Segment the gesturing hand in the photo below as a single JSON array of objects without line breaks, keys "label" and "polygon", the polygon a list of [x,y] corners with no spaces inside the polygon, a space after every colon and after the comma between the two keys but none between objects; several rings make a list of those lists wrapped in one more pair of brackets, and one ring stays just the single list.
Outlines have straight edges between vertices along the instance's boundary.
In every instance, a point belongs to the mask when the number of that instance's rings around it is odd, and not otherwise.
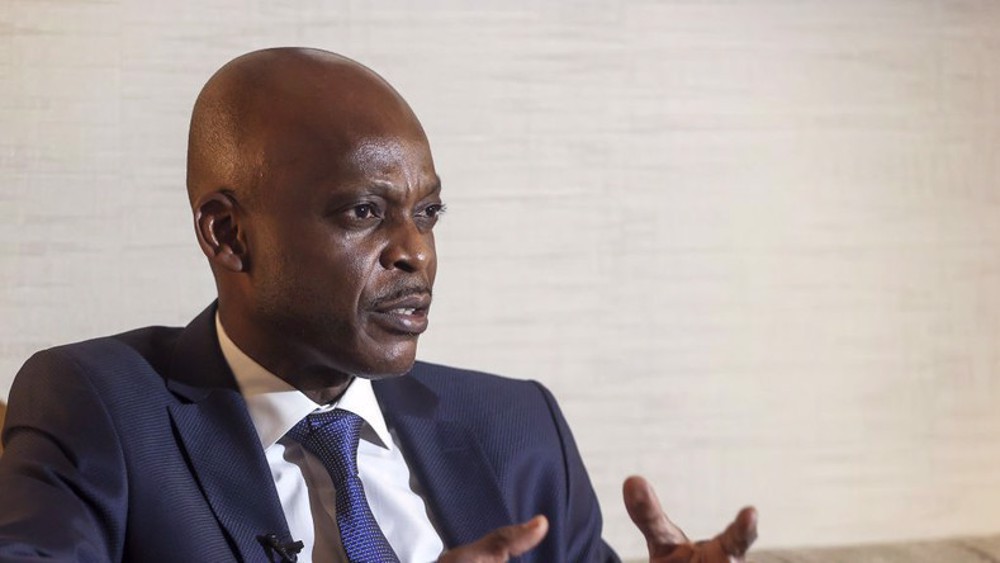
[{"label": "gesturing hand", "polygon": [[744,562],[743,557],[756,537],[757,512],[753,507],[743,508],[732,523],[721,533],[710,540],[692,543],[676,525],[667,518],[650,484],[641,477],[634,476],[626,479],[622,488],[626,508],[632,520],[646,538],[651,563],[723,563]]},{"label": "gesturing hand", "polygon": [[448,551],[439,558],[438,563],[503,563],[532,549],[543,539],[548,530],[548,520],[543,516],[536,516],[525,523],[508,526],[496,529],[475,542]]}]

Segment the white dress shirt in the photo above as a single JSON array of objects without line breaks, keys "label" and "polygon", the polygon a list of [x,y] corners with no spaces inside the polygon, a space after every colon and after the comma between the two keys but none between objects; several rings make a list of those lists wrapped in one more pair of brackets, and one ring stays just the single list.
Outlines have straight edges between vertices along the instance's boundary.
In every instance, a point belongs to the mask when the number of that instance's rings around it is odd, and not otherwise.
[{"label": "white dress shirt", "polygon": [[304,417],[313,412],[338,408],[350,411],[364,419],[358,451],[359,473],[371,511],[387,539],[402,563],[424,563],[436,561],[443,550],[443,543],[433,524],[420,486],[412,476],[400,449],[397,437],[388,428],[368,379],[356,378],[337,402],[329,405],[318,405],[302,393],[261,366],[237,347],[227,335],[217,315],[216,324],[221,350],[238,383],[264,451],[292,537],[305,543],[297,560],[302,563],[346,563],[335,515],[335,490],[332,480],[322,462],[285,434]]}]

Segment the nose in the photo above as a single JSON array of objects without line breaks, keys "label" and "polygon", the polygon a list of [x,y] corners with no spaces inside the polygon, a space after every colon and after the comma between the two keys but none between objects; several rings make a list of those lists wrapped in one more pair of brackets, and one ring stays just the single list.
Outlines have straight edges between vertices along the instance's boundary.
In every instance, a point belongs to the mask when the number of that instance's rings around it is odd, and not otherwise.
[{"label": "nose", "polygon": [[424,271],[435,259],[435,251],[433,235],[430,231],[423,232],[411,221],[404,221],[392,230],[387,243],[380,257],[380,263],[384,269],[398,269],[408,273],[415,273]]}]

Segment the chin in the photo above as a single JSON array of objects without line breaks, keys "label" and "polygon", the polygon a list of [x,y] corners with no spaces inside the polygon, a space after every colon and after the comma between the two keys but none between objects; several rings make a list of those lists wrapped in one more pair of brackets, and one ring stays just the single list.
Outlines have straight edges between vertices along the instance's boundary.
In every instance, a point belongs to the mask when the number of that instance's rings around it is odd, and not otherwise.
[{"label": "chin", "polygon": [[394,366],[390,368],[385,368],[381,367],[376,369],[370,370],[358,371],[355,375],[364,379],[375,380],[387,379],[397,377],[404,375],[410,371],[414,363],[412,360],[403,366]]},{"label": "chin", "polygon": [[375,380],[397,377],[408,373],[412,368],[416,359],[416,346],[412,345],[400,350],[383,351],[378,360],[366,362],[355,371],[355,375],[366,379]]},{"label": "chin", "polygon": [[368,380],[372,381],[376,381],[396,378],[401,377],[406,374],[409,370],[403,372],[398,374],[358,374],[357,377]]}]

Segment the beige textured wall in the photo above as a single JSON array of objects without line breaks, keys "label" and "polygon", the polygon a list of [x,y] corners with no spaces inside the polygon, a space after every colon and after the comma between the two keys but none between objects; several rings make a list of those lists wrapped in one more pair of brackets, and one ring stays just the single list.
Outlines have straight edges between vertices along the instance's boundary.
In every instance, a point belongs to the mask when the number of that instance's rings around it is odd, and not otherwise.
[{"label": "beige textured wall", "polygon": [[608,539],[628,556],[644,549],[618,504],[618,484],[628,472],[646,472],[658,484],[668,510],[696,537],[712,533],[743,503],[754,501],[762,511],[762,545],[819,544],[1000,531],[1000,220],[1000,191],[996,186],[1000,123],[1000,3],[987,0],[505,1],[463,2],[236,0],[0,0],[0,398],[20,364],[34,349],[146,324],[183,324],[210,301],[214,287],[193,240],[183,190],[185,133],[189,109],[200,85],[218,65],[244,50],[298,43],[340,51],[374,66],[410,100],[429,132],[452,211],[440,228],[441,271],[432,329],[422,346],[423,358],[541,380],[556,392],[573,426],[605,508]]}]

